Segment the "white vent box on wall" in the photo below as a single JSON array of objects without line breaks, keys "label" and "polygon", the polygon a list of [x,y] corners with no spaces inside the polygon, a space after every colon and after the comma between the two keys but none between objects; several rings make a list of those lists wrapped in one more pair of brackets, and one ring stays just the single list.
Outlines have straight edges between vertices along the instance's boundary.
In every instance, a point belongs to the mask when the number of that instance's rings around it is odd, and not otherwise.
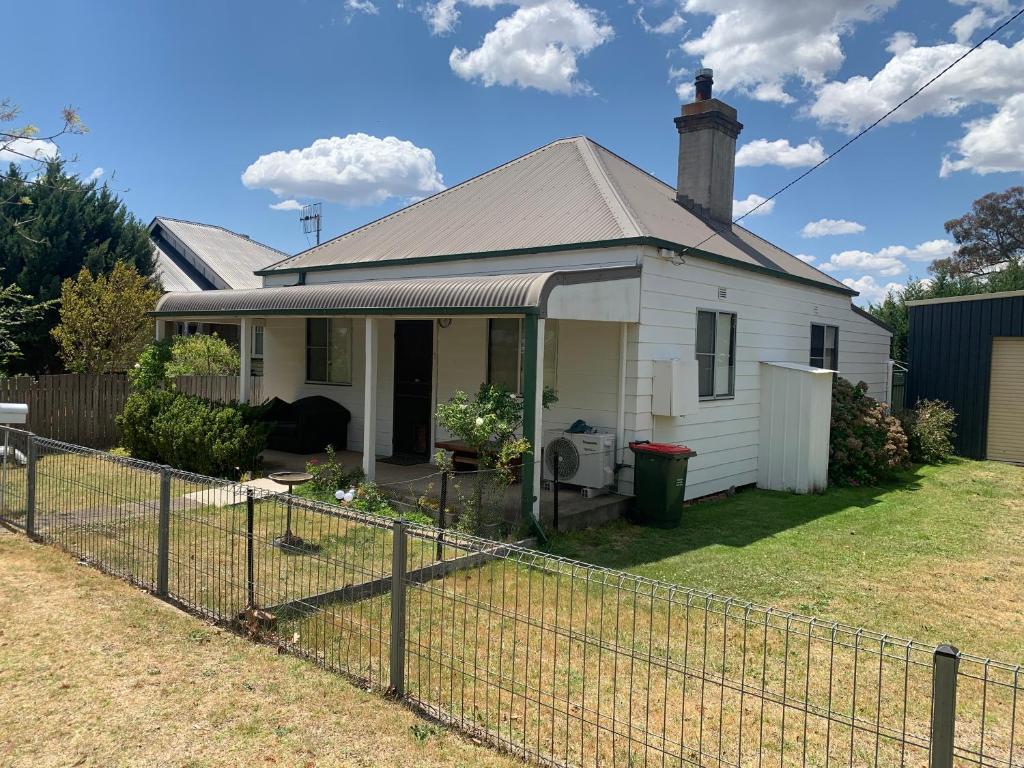
[{"label": "white vent box on wall", "polygon": [[653,415],[675,417],[690,415],[698,411],[698,387],[697,360],[668,360],[654,361],[653,374],[652,411]]}]

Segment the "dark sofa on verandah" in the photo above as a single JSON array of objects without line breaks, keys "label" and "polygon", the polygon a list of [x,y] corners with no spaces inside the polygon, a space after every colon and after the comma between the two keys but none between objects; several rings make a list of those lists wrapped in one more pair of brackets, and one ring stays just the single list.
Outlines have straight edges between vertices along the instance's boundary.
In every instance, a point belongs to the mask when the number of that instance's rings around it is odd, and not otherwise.
[{"label": "dark sofa on verandah", "polygon": [[290,403],[275,397],[266,404],[262,419],[269,429],[267,448],[290,453],[308,454],[322,452],[329,445],[340,451],[347,450],[347,433],[351,415],[345,407],[327,397],[316,395],[303,398]]}]

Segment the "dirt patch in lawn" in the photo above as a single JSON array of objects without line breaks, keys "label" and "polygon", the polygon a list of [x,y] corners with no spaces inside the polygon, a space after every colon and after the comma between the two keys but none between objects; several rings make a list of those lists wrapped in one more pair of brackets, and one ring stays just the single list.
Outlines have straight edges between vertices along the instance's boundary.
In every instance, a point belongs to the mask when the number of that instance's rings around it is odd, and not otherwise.
[{"label": "dirt patch in lawn", "polygon": [[80,565],[55,549],[32,544],[17,535],[0,534],[0,764],[16,766],[232,766],[243,765],[330,766],[512,766],[520,763],[428,723],[398,704],[359,689],[335,675],[212,627],[108,576]]}]

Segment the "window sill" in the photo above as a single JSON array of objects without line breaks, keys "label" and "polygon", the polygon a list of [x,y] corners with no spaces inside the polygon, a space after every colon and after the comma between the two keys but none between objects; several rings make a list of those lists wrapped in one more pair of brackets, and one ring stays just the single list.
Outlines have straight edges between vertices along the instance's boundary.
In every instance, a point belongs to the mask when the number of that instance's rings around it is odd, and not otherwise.
[{"label": "window sill", "polygon": [[712,396],[699,397],[698,400],[700,402],[716,402],[730,400],[735,400],[735,394],[730,395]]},{"label": "window sill", "polygon": [[328,382],[304,380],[306,385],[322,386],[343,387],[351,387],[353,383]]}]

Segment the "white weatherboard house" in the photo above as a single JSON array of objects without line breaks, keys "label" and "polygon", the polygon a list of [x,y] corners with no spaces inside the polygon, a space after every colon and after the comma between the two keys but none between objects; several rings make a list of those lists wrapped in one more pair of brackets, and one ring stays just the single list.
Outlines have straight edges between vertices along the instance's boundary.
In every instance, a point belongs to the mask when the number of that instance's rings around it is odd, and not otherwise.
[{"label": "white weatherboard house", "polygon": [[[579,419],[612,435],[619,467],[614,483],[621,494],[633,492],[630,440],[686,443],[698,453],[691,459],[686,496],[696,497],[748,484],[807,491],[825,484],[831,370],[869,385],[872,396],[887,400],[890,332],[851,304],[851,289],[731,222],[735,145],[740,129],[735,110],[710,95],[710,71],[698,75],[698,96],[675,120],[680,139],[678,186],[671,187],[586,137],[559,140],[406,208],[261,270],[262,288],[167,294],[155,313],[163,321],[210,320],[239,323],[244,337],[261,339],[265,394],[291,400],[316,393],[335,399],[352,411],[348,447],[363,451],[364,470],[373,477],[376,457],[417,453],[426,462],[440,433],[433,421],[434,407],[459,389],[473,391],[486,380],[521,391],[527,416],[524,433],[533,444]],[[538,515],[541,475],[530,461],[524,465],[523,506]],[[539,406],[544,386],[554,387],[560,400],[547,412]],[[241,399],[245,401],[252,346],[244,345]]]}]

